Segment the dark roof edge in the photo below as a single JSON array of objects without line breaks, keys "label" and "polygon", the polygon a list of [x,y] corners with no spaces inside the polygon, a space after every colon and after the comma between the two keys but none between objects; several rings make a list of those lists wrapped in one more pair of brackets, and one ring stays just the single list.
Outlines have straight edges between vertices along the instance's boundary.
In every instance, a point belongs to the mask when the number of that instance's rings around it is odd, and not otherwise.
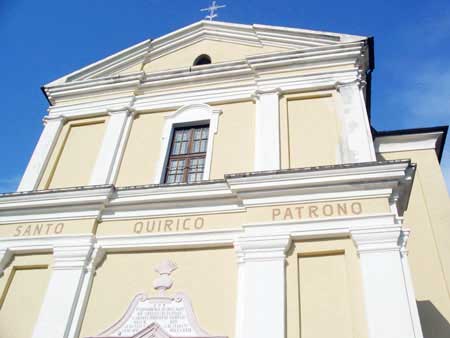
[{"label": "dark roof edge", "polygon": [[419,128],[405,129],[386,131],[377,131],[372,127],[373,134],[373,138],[379,137],[390,136],[412,135],[417,134],[423,134],[437,132],[442,132],[442,137],[436,145],[436,151],[439,162],[441,162],[442,157],[446,139],[449,127],[448,125],[444,125],[440,126]]},{"label": "dark roof edge", "polygon": [[369,122],[371,119],[372,93],[371,95],[372,89],[372,75],[375,68],[374,37],[370,35],[367,39],[368,53],[368,58],[369,63],[368,68],[366,72],[366,109],[368,116]]}]

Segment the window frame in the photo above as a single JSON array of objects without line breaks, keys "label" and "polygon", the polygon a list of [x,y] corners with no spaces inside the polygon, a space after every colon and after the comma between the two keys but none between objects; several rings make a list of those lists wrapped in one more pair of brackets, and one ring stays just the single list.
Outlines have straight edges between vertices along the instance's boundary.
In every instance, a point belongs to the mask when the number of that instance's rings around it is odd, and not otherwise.
[{"label": "window frame", "polygon": [[[198,159],[203,159],[203,173],[205,169],[205,163],[207,150],[209,131],[209,124],[201,124],[197,125],[179,127],[175,127],[171,137],[168,159],[165,169],[164,179],[164,183],[168,184],[177,183],[198,183],[198,181],[189,182],[189,175],[192,174],[190,171],[192,161]],[[182,130],[188,130],[188,134],[187,145],[186,153],[180,154],[173,154],[173,150],[176,143],[176,132]],[[170,175],[170,165],[172,160],[179,161],[184,161],[184,163],[181,182],[167,182]],[[205,151],[201,152],[192,152],[192,148],[194,147],[195,137],[195,131],[199,129],[202,130],[208,128],[208,134],[207,134]],[[203,131],[201,131],[201,137],[203,135]],[[203,140],[202,138],[199,140]]]},{"label": "window frame", "polygon": [[222,112],[220,109],[214,109],[207,104],[199,103],[186,105],[173,112],[166,115],[162,133],[160,153],[159,161],[156,163],[155,174],[153,181],[154,184],[164,184],[165,181],[166,169],[168,163],[170,152],[171,142],[175,128],[177,128],[198,125],[205,125],[209,124],[208,140],[205,161],[204,170],[202,180],[209,180],[210,178],[211,163],[212,159],[212,152],[214,141],[214,137],[217,133],[218,127],[219,117]]}]

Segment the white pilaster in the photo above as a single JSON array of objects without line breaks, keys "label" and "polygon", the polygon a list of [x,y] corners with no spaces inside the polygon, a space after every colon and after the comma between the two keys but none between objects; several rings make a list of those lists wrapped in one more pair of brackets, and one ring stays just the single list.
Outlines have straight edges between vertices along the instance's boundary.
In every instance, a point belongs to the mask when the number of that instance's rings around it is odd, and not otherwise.
[{"label": "white pilaster", "polygon": [[337,88],[341,98],[342,109],[340,113],[342,129],[341,134],[341,158],[343,163],[354,163],[375,161],[376,159],[374,148],[366,106],[362,90],[360,80],[348,83],[342,83],[338,84]]},{"label": "white pilaster", "polygon": [[393,225],[352,230],[352,237],[357,247],[360,259],[366,311],[369,333],[369,338],[421,338],[422,336],[413,289],[409,283],[409,268],[402,258],[401,250],[403,234],[401,226]]},{"label": "white pilaster", "polygon": [[279,97],[280,91],[278,89],[271,91],[257,91],[255,95],[256,101],[255,137],[255,146],[254,171],[275,170],[280,169],[280,142],[279,119]]},{"label": "white pilaster", "polygon": [[290,237],[286,234],[276,236],[258,236],[241,238],[234,242],[239,261],[238,295],[236,333],[236,338],[285,338],[286,305],[285,300],[285,256],[290,244]]},{"label": "white pilaster", "polygon": [[127,123],[129,117],[132,118],[129,108],[118,111],[110,111],[110,116],[102,143],[90,180],[90,185],[111,184],[115,174],[113,169],[117,169],[116,160],[121,159],[121,154],[119,154],[120,145],[121,145],[122,138],[128,134],[126,127],[131,128],[131,123]]},{"label": "white pilaster", "polygon": [[22,178],[17,191],[30,191],[36,189],[42,176],[53,149],[56,143],[64,122],[64,117],[59,116],[57,117],[45,117],[44,122],[45,126]]},{"label": "white pilaster", "polygon": [[67,338],[73,319],[86,271],[87,263],[91,255],[93,249],[92,236],[87,236],[61,246],[56,246],[53,251],[54,259],[53,270],[49,282],[46,294],[33,333],[32,338]]},{"label": "white pilaster", "polygon": [[97,268],[103,261],[106,254],[105,250],[97,246],[94,250],[90,259],[90,262],[87,267],[87,271],[83,279],[78,302],[77,302],[72,322],[69,333],[68,338],[75,338],[79,337],[81,326],[82,321],[84,317],[94,276]]},{"label": "white pilaster", "polygon": [[6,269],[12,260],[13,259],[13,255],[12,251],[7,248],[0,248],[0,277],[2,277],[5,269]]}]

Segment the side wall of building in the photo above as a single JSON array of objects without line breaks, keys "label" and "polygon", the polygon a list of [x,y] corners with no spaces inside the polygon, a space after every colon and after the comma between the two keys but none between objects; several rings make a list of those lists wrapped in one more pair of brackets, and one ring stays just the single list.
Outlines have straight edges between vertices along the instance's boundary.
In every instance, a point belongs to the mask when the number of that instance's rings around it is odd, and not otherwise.
[{"label": "side wall of building", "polygon": [[394,152],[379,154],[379,159],[386,160],[409,158],[417,164],[417,169],[408,208],[405,214],[405,226],[411,229],[411,236],[408,243],[409,257],[412,273],[412,277],[416,293],[419,312],[425,337],[442,338],[450,336],[450,201],[440,166],[435,151],[430,149],[424,150]]}]

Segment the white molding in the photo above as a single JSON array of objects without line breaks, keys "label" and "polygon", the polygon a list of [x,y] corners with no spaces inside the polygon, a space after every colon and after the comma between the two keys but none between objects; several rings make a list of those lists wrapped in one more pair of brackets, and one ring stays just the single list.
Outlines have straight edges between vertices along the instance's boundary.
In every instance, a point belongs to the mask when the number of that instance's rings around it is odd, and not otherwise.
[{"label": "white molding", "polygon": [[363,80],[358,79],[351,81],[338,82],[336,87],[341,99],[338,111],[339,116],[341,120],[342,128],[341,152],[340,157],[343,163],[354,163],[375,161],[376,159],[369,122],[369,118],[367,113],[365,100],[362,91]]},{"label": "white molding", "polygon": [[392,200],[397,206],[397,210],[401,215],[411,184],[411,176],[414,168],[409,161],[393,161],[359,165],[334,166],[314,169],[291,170],[244,175],[227,175],[224,181],[187,185],[143,186],[139,188],[116,189],[110,185],[82,188],[57,189],[53,191],[44,191],[25,193],[17,193],[0,196],[0,224],[29,222],[43,220],[93,218],[108,220],[161,215],[175,215],[184,213],[219,212],[236,212],[244,210],[248,206],[262,206],[270,204],[297,203],[383,197],[400,196]]},{"label": "white molding", "polygon": [[73,81],[77,82],[107,75],[114,75],[126,67],[140,62],[144,63],[148,60],[153,60],[204,39],[223,41],[254,46],[268,46],[302,50],[308,48],[332,47],[355,43],[361,43],[367,37],[351,35],[276,26],[258,25],[248,25],[202,20],[152,40],[148,39],[126,49],[65,76],[46,85],[47,87]]},{"label": "white molding", "polygon": [[89,298],[89,297],[97,267],[102,263],[105,258],[106,254],[105,250],[95,244],[93,252],[87,265],[87,271],[83,279],[80,292],[79,299],[76,305],[72,322],[71,323],[68,338],[75,338],[79,337],[81,326],[85,313]]},{"label": "white molding", "polygon": [[157,161],[153,183],[158,184],[163,182],[166,162],[167,162],[171,138],[175,127],[193,123],[205,122],[209,123],[209,131],[203,178],[203,180],[209,180],[210,174],[214,137],[218,130],[219,116],[221,114],[221,110],[214,109],[206,104],[198,103],[181,107],[181,108],[165,117],[165,122],[162,135],[159,160]]},{"label": "white molding", "polygon": [[398,152],[420,150],[430,150],[428,149],[436,150],[437,145],[443,135],[443,132],[430,132],[432,133],[427,133],[407,134],[403,135],[381,136],[376,137],[374,142],[376,152],[379,153]]},{"label": "white molding", "polygon": [[271,170],[276,170],[280,169],[281,162],[280,155],[280,124],[279,97],[281,92],[279,88],[268,91],[263,91],[259,90],[255,92],[256,105],[255,120],[255,142],[254,169],[256,171]]},{"label": "white molding", "polygon": [[402,257],[403,239],[403,232],[401,224],[381,224],[377,226],[362,225],[351,229],[352,238],[357,248],[360,259],[366,312],[369,330],[368,334],[369,338],[393,338],[397,337],[414,338],[423,338],[414,294],[409,281],[409,268]]},{"label": "white molding", "polygon": [[284,338],[286,321],[285,258],[291,243],[290,235],[271,235],[267,234],[263,236],[252,236],[244,235],[237,238],[234,244],[239,261],[239,269],[237,311],[239,315],[236,319],[236,338]]},{"label": "white molding", "polygon": [[[162,86],[179,85],[183,83],[192,83],[192,81],[209,80],[216,83],[232,79],[233,84],[251,78],[257,82],[264,77],[264,72],[271,70],[293,69],[294,66],[301,68],[308,67],[312,69],[318,66],[326,67],[328,65],[345,62],[353,65],[352,77],[339,75],[349,71],[330,71],[331,83],[353,81],[358,74],[358,65],[366,47],[363,41],[323,47],[316,47],[311,50],[273,53],[249,57],[244,60],[227,62],[210,65],[196,69],[186,68],[156,72],[147,74],[140,72],[119,77],[115,76],[49,85],[45,90],[51,101],[81,97],[86,94],[93,95],[97,92],[101,93],[107,91],[116,92],[120,100],[127,100],[130,96],[138,98],[147,89],[157,88],[159,94],[164,94],[160,91]],[[50,114],[57,114],[58,109],[66,110],[71,108],[66,104],[59,103],[55,106],[50,107]],[[74,105],[70,115],[76,116],[80,114],[88,115],[90,110],[77,110]],[[319,85],[313,80],[308,86],[308,81],[299,87],[303,88],[311,87],[311,91]],[[294,80],[287,88],[281,88],[285,90],[294,90],[298,86]],[[180,106],[189,102],[194,102],[191,100],[176,104]],[[210,83],[200,90],[208,89],[212,85]],[[260,89],[264,90],[268,88],[253,88],[253,91]],[[103,113],[109,107],[103,107]],[[196,102],[206,102],[204,99]],[[325,75],[326,71],[321,70]]]},{"label": "white molding", "polygon": [[89,185],[112,184],[112,178],[116,173],[112,170],[118,166],[116,165],[118,158],[122,158],[119,152],[120,145],[124,135],[128,135],[129,130],[125,130],[132,125],[128,123],[128,119],[131,114],[130,109],[125,109],[118,111],[109,111],[110,116],[108,120],[100,149],[93,169],[91,175]]},{"label": "white molding", "polygon": [[18,187],[17,191],[30,191],[36,189],[39,183],[57,140],[64,123],[64,117],[46,117],[44,119],[45,127],[34,150],[24,174]]},{"label": "white molding", "polygon": [[97,243],[107,252],[121,252],[141,250],[179,249],[192,248],[210,248],[228,246],[232,246],[235,239],[239,234],[242,234],[242,229],[234,229],[221,230],[199,231],[194,233],[190,232],[184,233],[167,233],[151,234],[129,235],[107,236],[97,236]]},{"label": "white molding", "polygon": [[4,271],[9,265],[13,259],[13,253],[10,249],[6,248],[0,248],[0,278],[3,276],[4,272]]},{"label": "white molding", "polygon": [[67,337],[71,326],[75,310],[78,302],[82,284],[86,271],[87,264],[93,250],[94,238],[91,236],[75,238],[75,241],[62,243],[53,247],[54,262],[46,293],[33,332],[32,338],[51,337]]}]

